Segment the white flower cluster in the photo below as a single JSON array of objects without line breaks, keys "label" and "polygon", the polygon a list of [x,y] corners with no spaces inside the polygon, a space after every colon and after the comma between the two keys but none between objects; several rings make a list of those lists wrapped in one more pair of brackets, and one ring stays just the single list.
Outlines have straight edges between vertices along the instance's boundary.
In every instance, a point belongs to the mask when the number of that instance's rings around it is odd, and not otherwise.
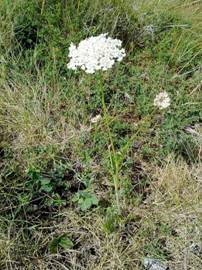
[{"label": "white flower cluster", "polygon": [[94,73],[98,70],[102,70],[105,71],[113,66],[116,60],[121,61],[126,54],[124,48],[122,48],[122,41],[117,39],[113,39],[107,36],[107,32],[106,34],[102,34],[98,36],[92,37],[86,39],[81,41],[77,47],[72,43],[71,44],[69,50],[69,55],[70,61],[67,66],[70,69],[76,70],[79,67],[87,73]]},{"label": "white flower cluster", "polygon": [[160,93],[155,97],[154,101],[154,105],[158,107],[160,109],[164,109],[170,106],[170,98],[167,92],[166,93],[165,91]]}]

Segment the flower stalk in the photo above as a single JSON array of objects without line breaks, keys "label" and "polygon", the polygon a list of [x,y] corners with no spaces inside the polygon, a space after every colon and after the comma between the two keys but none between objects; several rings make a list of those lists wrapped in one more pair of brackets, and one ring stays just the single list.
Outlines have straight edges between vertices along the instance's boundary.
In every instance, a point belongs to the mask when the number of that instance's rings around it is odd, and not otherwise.
[{"label": "flower stalk", "polygon": [[104,116],[105,125],[107,130],[107,133],[109,140],[110,145],[109,150],[111,164],[113,175],[113,181],[115,193],[116,203],[117,210],[120,212],[120,207],[119,188],[120,190],[119,181],[119,163],[117,158],[117,154],[115,149],[111,131],[109,123],[109,116],[107,107],[105,102],[104,89],[104,81],[101,75],[97,80],[99,87],[100,94],[102,103],[102,108]]}]

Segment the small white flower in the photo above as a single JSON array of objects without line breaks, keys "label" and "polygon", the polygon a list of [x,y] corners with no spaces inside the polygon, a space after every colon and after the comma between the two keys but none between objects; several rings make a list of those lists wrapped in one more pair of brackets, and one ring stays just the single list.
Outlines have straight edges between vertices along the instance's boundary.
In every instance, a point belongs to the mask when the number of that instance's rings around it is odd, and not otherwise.
[{"label": "small white flower", "polygon": [[166,93],[165,91],[160,93],[155,97],[154,102],[154,106],[156,106],[160,109],[164,109],[170,106],[170,98],[167,92]]},{"label": "small white flower", "polygon": [[80,68],[86,72],[92,74],[96,72],[97,70],[101,70],[105,71],[110,68],[114,65],[115,61],[121,61],[126,54],[125,49],[121,48],[122,44],[120,40],[107,37],[107,34],[102,34],[98,36],[91,37],[81,41],[77,47],[72,43],[70,44],[69,51],[69,55],[70,61],[67,65],[68,68],[74,70]]},{"label": "small white flower", "polygon": [[91,121],[90,122],[92,123],[96,123],[101,119],[101,115],[99,114],[97,115],[89,120]]}]

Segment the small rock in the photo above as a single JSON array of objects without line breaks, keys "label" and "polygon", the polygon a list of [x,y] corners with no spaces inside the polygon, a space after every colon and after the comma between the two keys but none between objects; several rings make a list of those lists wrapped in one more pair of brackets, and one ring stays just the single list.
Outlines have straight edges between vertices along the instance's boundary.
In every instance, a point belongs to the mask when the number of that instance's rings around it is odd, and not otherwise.
[{"label": "small rock", "polygon": [[144,266],[146,270],[169,270],[169,267],[165,265],[158,260],[149,258],[145,258],[144,261]]},{"label": "small rock", "polygon": [[99,114],[97,115],[89,120],[91,121],[90,122],[92,123],[96,123],[101,119],[101,115]]},{"label": "small rock", "polygon": [[202,145],[202,124],[200,123],[195,123],[194,125],[186,127],[185,130],[188,133],[192,135],[195,140],[200,144],[198,145]]},{"label": "small rock", "polygon": [[190,247],[191,252],[196,255],[197,255],[197,256],[201,254],[202,251],[200,245],[199,245],[195,243],[193,243]]}]

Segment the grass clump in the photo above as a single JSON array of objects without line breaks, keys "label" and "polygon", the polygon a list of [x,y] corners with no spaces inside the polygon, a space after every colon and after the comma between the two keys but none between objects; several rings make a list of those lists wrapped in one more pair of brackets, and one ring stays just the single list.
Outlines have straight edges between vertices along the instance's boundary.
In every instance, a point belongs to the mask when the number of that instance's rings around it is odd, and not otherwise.
[{"label": "grass clump", "polygon": [[[14,2],[4,0],[0,2],[0,140],[0,269],[142,269],[144,257],[150,257],[164,261],[174,269],[184,268],[193,270],[201,268],[201,251],[193,253],[192,246],[200,245],[201,225],[200,211],[201,197],[201,120],[202,114],[201,73],[202,52],[201,41],[201,15],[202,7],[200,1],[136,1],[106,0],[30,1],[18,0]],[[78,44],[80,40],[107,32],[111,37],[121,39],[127,54],[123,61],[103,74],[89,75],[81,71],[74,72],[66,68],[68,49],[71,42]],[[164,91],[168,92],[171,102],[170,108],[162,111],[155,108],[153,102],[156,95]],[[117,194],[120,206],[117,210],[115,197]],[[93,124],[92,119],[98,115],[100,120]]]}]

